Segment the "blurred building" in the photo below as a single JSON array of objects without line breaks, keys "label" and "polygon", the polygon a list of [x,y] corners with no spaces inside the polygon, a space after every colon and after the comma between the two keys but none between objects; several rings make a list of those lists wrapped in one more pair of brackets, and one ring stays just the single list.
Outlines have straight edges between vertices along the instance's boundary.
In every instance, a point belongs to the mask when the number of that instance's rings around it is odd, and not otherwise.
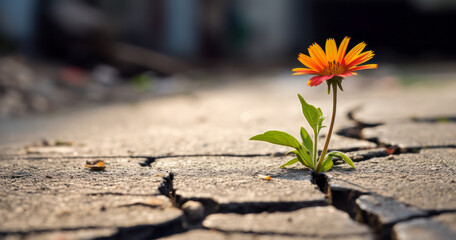
[{"label": "blurred building", "polygon": [[16,50],[30,56],[60,61],[89,68],[101,62],[113,65],[119,64],[119,57],[115,55],[116,43],[126,43],[145,50],[202,65],[209,66],[230,62],[255,64],[270,63],[278,63],[287,59],[294,59],[298,51],[304,51],[309,44],[315,41],[322,43],[327,37],[334,37],[339,41],[345,36],[351,36],[355,42],[366,41],[371,49],[375,50],[379,59],[397,61],[411,59],[454,59],[456,55],[456,46],[453,42],[456,19],[456,2],[452,0],[137,0],[133,1],[111,0],[0,0],[0,52],[7,53]]}]

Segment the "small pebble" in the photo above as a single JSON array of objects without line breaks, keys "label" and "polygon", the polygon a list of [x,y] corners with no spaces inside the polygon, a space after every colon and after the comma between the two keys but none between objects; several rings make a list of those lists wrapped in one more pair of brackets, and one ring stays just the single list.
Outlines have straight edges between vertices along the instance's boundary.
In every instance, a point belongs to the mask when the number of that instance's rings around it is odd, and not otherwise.
[{"label": "small pebble", "polygon": [[182,205],[182,209],[188,220],[195,222],[197,222],[203,219],[204,217],[204,207],[201,202],[189,200]]}]

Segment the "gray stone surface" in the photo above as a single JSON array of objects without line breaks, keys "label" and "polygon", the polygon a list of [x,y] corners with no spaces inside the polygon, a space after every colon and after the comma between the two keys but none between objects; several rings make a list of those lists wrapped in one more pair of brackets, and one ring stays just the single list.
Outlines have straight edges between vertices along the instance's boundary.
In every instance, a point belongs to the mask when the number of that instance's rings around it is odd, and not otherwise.
[{"label": "gray stone surface", "polygon": [[[348,152],[344,153],[349,157],[355,162],[359,161],[363,161],[368,160],[375,157],[382,157],[389,156],[388,151],[387,153],[386,148],[375,148],[371,149],[363,150]],[[344,162],[341,160],[339,161],[335,161],[334,160],[335,164]]]},{"label": "gray stone surface", "polygon": [[414,220],[403,222],[396,225],[393,228],[395,239],[400,240],[426,240],[430,239],[441,240],[453,240],[456,236],[456,232],[452,231],[439,223],[428,219],[417,219]]},{"label": "gray stone surface", "polygon": [[[152,168],[161,169],[168,169],[175,174],[174,186],[178,191],[176,192],[186,198],[211,198],[221,204],[253,202],[274,203],[280,204],[280,202],[309,202],[310,205],[315,204],[325,204],[325,196],[319,191],[317,187],[310,182],[310,171],[304,169],[298,163],[293,169],[280,169],[279,166],[293,157],[288,156],[286,157],[209,157],[165,159],[160,159],[155,162]],[[272,178],[269,182],[259,177],[260,173],[262,175],[268,175]]]},{"label": "gray stone surface", "polygon": [[45,231],[68,229],[101,228],[126,227],[132,227],[138,225],[156,225],[178,220],[182,215],[180,210],[172,208],[157,208],[139,205],[133,205],[138,201],[133,201],[127,205],[110,206],[115,199],[111,198],[98,199],[85,196],[75,197],[71,196],[67,197],[60,197],[44,196],[44,199],[34,198],[27,198],[35,203],[28,203],[23,199],[14,198],[14,200],[21,204],[19,207],[10,201],[5,204],[12,205],[13,209],[4,206],[3,201],[2,214],[5,220],[0,227],[2,232],[24,232]]},{"label": "gray stone surface", "polygon": [[408,207],[401,203],[394,201],[394,199],[386,198],[375,195],[361,195],[356,201],[356,221],[368,224],[373,229],[378,239],[391,239],[391,227],[398,222],[418,217],[425,217],[428,213],[414,208]]},{"label": "gray stone surface", "polygon": [[436,210],[445,209],[456,209],[456,189],[455,174],[456,149],[431,149],[427,150],[423,150],[418,154],[409,154],[393,155],[393,157],[374,158],[366,161],[356,163],[357,170],[353,170],[345,165],[336,166],[334,171],[328,173],[331,179],[329,185],[344,186],[362,191],[375,193],[385,197],[390,197],[402,203],[422,209]]},{"label": "gray stone surface", "polygon": [[8,235],[2,239],[7,240],[63,240],[67,240],[90,239],[108,237],[115,234],[117,230],[116,228],[104,228],[102,229],[88,229],[69,231],[46,232],[42,233],[33,233],[25,235],[14,234]]},{"label": "gray stone surface", "polygon": [[404,204],[396,202],[393,199],[380,197],[381,196],[368,195],[364,195],[359,197],[356,201],[356,203],[359,209],[364,212],[371,216],[375,215],[379,224],[384,225],[390,224],[413,217],[421,216],[425,216],[426,212],[420,210],[405,206]]},{"label": "gray stone surface", "polygon": [[163,224],[179,224],[183,215],[181,211],[172,207],[168,199],[162,196],[157,196],[157,188],[161,181],[162,175],[157,175],[148,168],[140,167],[137,160],[119,158],[105,160],[107,166],[105,171],[96,172],[90,171],[84,167],[86,159],[48,159],[44,158],[37,160],[13,159],[0,161],[0,186],[2,190],[0,194],[0,214],[2,218],[0,225],[0,233],[20,234],[27,237],[44,239],[62,235],[71,238],[80,238],[110,235],[113,229],[124,228],[131,228],[138,225],[157,226]]},{"label": "gray stone surface", "polygon": [[[157,188],[162,180],[163,173],[139,166],[139,162],[144,161],[144,159],[117,158],[103,159],[106,165],[105,171],[95,172],[85,168],[86,160],[93,160],[95,159],[78,158],[74,159],[54,158],[42,158],[33,160],[18,159],[0,160],[0,185],[4,194],[19,193],[41,194],[72,193],[101,193],[136,194],[151,195],[158,194]],[[130,181],[135,182],[132,185]]]},{"label": "gray stone surface", "polygon": [[444,117],[452,117],[456,116],[456,96],[454,90],[456,85],[454,81],[448,81],[445,85],[435,86],[431,86],[424,88],[407,89],[402,91],[398,90],[394,91],[378,91],[374,93],[360,105],[361,107],[354,115],[357,120],[366,123],[401,123],[417,119],[425,119],[434,118],[438,119]]},{"label": "gray stone surface", "polygon": [[436,147],[456,146],[456,123],[452,122],[442,123],[400,123],[383,125],[373,128],[365,128],[362,132],[363,136],[367,138],[378,138],[379,142],[384,144],[399,145],[400,147],[407,148]]},{"label": "gray stone surface", "polygon": [[446,227],[452,231],[456,234],[456,213],[454,212],[450,213],[444,213],[432,218],[435,221]]},{"label": "gray stone surface", "polygon": [[[0,222],[0,235],[10,239],[49,239],[56,238],[77,239],[116,235],[119,230],[135,230],[139,236],[154,237],[151,231],[175,231],[187,217],[180,210],[171,207],[169,200],[157,197],[157,188],[166,174],[175,172],[174,186],[182,197],[202,201],[206,198],[216,201],[216,207],[210,210],[220,212],[208,216],[202,224],[209,229],[192,230],[167,237],[173,239],[371,239],[373,235],[366,225],[362,225],[351,220],[346,213],[329,206],[323,193],[310,183],[310,172],[298,164],[283,170],[277,167],[292,157],[274,156],[257,156],[288,152],[289,148],[261,142],[247,141],[252,136],[270,130],[283,130],[299,138],[299,126],[306,126],[296,95],[297,89],[310,103],[321,107],[327,115],[331,110],[331,97],[325,94],[325,87],[305,88],[305,81],[283,82],[282,76],[276,83],[257,81],[218,89],[131,103],[126,103],[0,122],[0,214],[6,221]],[[336,166],[334,171],[327,173],[332,177],[331,186],[355,188],[367,193],[372,192],[404,204],[399,207],[388,205],[364,203],[364,209],[379,215],[382,210],[397,211],[404,206],[430,210],[455,209],[454,149],[423,150],[420,154],[407,154],[373,158],[384,153],[374,143],[334,135],[329,149],[347,150],[368,149],[350,153],[358,161],[356,170],[349,169],[346,164]],[[373,133],[386,141],[423,146],[454,143],[453,123],[411,123],[411,117],[426,118],[451,116],[455,98],[452,89],[432,89],[408,91],[373,88],[366,92],[361,88],[350,90],[354,81],[346,81],[346,91],[340,94],[335,130],[354,125],[347,118],[347,113],[359,106],[364,107],[354,115],[365,122],[386,122],[387,133]],[[104,159],[107,170],[93,173],[84,167],[86,160]],[[453,230],[455,221],[452,215],[443,214],[432,218],[433,222]],[[390,215],[389,211],[382,221],[387,222],[405,218],[409,215]],[[269,182],[258,175],[267,175],[272,178]],[[321,150],[324,139],[322,135],[318,142]],[[395,126],[410,126],[402,131]],[[148,160],[151,166],[139,166]],[[421,136],[431,136],[424,143]],[[123,236],[135,236],[133,232]]]},{"label": "gray stone surface", "polygon": [[[6,154],[27,154],[27,147],[44,139],[66,141],[72,141],[74,145],[67,154],[90,155],[134,155],[201,154],[225,153],[238,154],[262,154],[280,152],[287,152],[289,148],[259,142],[255,143],[247,140],[251,137],[269,130],[283,130],[299,138],[300,125],[310,129],[305,120],[295,90],[291,91],[257,87],[249,89],[242,86],[214,91],[200,92],[186,96],[176,96],[129,104],[122,104],[82,110],[74,113],[62,114],[7,121],[0,125],[0,151]],[[359,140],[334,137],[330,148],[361,148],[372,147],[372,143]],[[331,98],[326,95],[317,95],[307,88],[302,94],[312,103],[322,107],[323,111],[328,114],[331,110]],[[336,125],[347,125],[346,113],[350,100],[346,104],[340,103]],[[320,139],[322,148],[324,139]],[[322,130],[323,136],[327,128]]]},{"label": "gray stone surface", "polygon": [[[221,232],[213,230],[194,230],[186,232],[180,234],[176,234],[168,237],[160,238],[160,240],[236,240],[240,239],[251,240],[296,240],[311,240],[322,239],[321,237],[303,236],[293,236],[278,234],[261,235],[259,234],[251,233]],[[370,239],[365,236],[361,235],[362,236],[337,236],[337,240],[355,240]]]},{"label": "gray stone surface", "polygon": [[336,238],[340,236],[368,239],[373,239],[367,227],[351,220],[347,214],[340,211],[331,206],[319,207],[306,208],[291,212],[264,213],[239,215],[240,214],[215,214],[208,216],[202,225],[207,228],[231,232],[268,233],[294,235],[297,236],[319,238]]}]

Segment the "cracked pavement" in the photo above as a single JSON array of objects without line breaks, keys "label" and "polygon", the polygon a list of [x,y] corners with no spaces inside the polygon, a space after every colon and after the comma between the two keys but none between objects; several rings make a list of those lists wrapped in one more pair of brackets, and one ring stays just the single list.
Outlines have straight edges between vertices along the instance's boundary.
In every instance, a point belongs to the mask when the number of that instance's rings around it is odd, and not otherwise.
[{"label": "cracked pavement", "polygon": [[[219,89],[203,90],[191,94],[171,96],[132,103],[118,104],[0,122],[0,238],[9,239],[310,239],[430,239],[453,239],[456,235],[456,129],[454,121],[456,100],[453,91],[456,80],[425,89],[414,87],[396,89],[357,86],[356,81],[369,80],[354,78],[347,82],[346,91],[340,94],[335,130],[342,135],[334,135],[329,149],[345,151],[355,160],[356,171],[336,160],[333,170],[326,173],[327,181],[319,185],[313,184],[311,172],[296,164],[283,169],[277,167],[292,157],[284,155],[289,148],[265,143],[248,141],[248,137],[273,129],[287,131],[298,137],[299,127],[305,124],[296,94],[298,90],[311,103],[319,106],[328,114],[332,106],[325,87],[307,88],[302,80],[273,79],[232,84]],[[105,160],[106,171],[90,171],[84,167],[86,160]],[[341,130],[356,127],[359,135],[345,136]],[[159,185],[173,191],[165,198],[158,189]],[[173,180],[165,183],[163,179],[173,172]],[[324,140],[321,136],[319,145],[321,150]],[[347,118],[352,111],[354,120]],[[269,175],[271,180],[262,179]]]}]

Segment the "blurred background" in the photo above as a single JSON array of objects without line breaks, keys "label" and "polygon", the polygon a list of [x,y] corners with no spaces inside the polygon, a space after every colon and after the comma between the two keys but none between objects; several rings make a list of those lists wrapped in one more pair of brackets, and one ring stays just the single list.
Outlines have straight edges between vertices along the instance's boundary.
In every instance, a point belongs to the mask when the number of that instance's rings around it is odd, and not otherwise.
[{"label": "blurred background", "polygon": [[[208,86],[220,86],[231,81],[248,81],[250,75],[290,75],[290,68],[299,67],[296,58],[299,52],[307,53],[307,48],[313,41],[322,45],[327,37],[334,37],[338,45],[344,36],[352,37],[350,47],[364,40],[376,54],[375,60],[385,74],[400,71],[452,72],[456,67],[456,1],[452,0],[131,0],[0,0],[0,119],[25,116],[35,113],[47,113],[59,109],[118,101],[134,101],[142,97],[159,96],[185,92]],[[405,81],[410,81],[410,77],[405,77]]]}]

